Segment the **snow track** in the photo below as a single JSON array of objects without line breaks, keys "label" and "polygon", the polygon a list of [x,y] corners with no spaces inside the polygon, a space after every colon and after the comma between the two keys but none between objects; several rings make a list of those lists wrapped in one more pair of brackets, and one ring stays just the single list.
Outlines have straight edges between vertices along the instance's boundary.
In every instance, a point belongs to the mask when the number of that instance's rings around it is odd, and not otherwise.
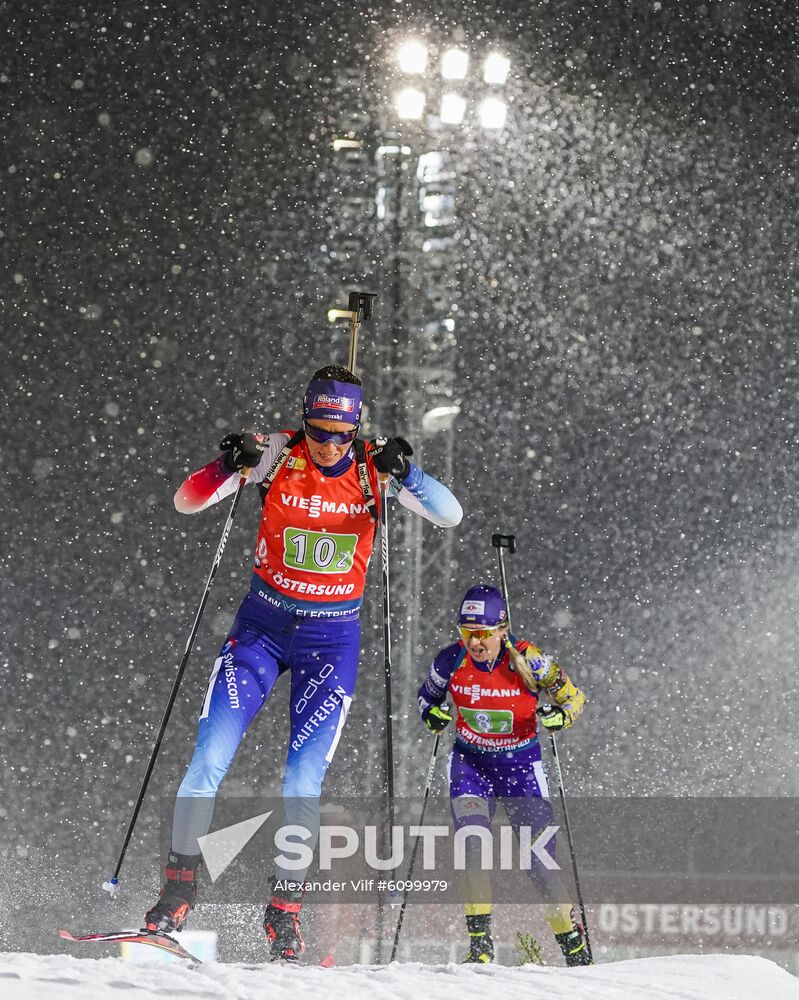
[{"label": "snow track", "polygon": [[438,1000],[507,1000],[518,995],[526,1000],[760,1000],[799,1000],[799,980],[765,959],[747,956],[674,956],[626,961],[573,970],[528,966],[519,968],[448,965],[395,964],[389,967],[355,966],[330,969],[265,965],[257,968],[211,962],[195,969],[159,963],[134,965],[117,958],[77,959],[67,955],[42,956],[24,953],[4,953],[0,955],[0,995],[6,1000],[106,1000],[117,996],[129,1000],[166,997],[217,1000],[295,1000],[300,995],[307,1000],[402,1000],[409,996],[433,995]]}]

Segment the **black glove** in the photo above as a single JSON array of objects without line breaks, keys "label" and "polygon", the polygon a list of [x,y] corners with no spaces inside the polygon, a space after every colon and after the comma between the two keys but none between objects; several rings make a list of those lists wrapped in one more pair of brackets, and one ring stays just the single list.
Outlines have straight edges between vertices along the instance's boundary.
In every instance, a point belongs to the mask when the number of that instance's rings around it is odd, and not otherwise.
[{"label": "black glove", "polygon": [[379,438],[372,441],[373,448],[371,452],[375,467],[380,474],[393,476],[401,480],[406,477],[411,468],[406,456],[413,455],[413,450],[407,441],[402,438],[393,438],[387,439]]},{"label": "black glove", "polygon": [[237,434],[233,433],[226,436],[220,443],[220,448],[223,453],[222,458],[225,469],[231,473],[240,471],[244,468],[253,468],[258,464],[264,452],[267,438],[264,434],[243,433]]},{"label": "black glove", "polygon": [[428,729],[432,732],[438,733],[443,731],[452,719],[452,715],[449,712],[446,706],[432,706],[428,711],[424,717],[424,721]]},{"label": "black glove", "polygon": [[558,706],[548,704],[538,708],[537,713],[541,719],[543,727],[552,732],[561,730],[566,726],[567,722],[565,714],[562,708]]}]

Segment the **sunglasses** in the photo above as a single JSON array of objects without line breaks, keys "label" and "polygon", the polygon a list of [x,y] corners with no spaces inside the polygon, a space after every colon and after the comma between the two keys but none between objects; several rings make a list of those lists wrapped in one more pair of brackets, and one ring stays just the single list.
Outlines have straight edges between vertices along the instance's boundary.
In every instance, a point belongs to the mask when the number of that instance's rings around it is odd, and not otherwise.
[{"label": "sunglasses", "polygon": [[500,630],[505,628],[505,625],[498,625],[493,627],[481,627],[477,628],[459,627],[459,631],[464,641],[467,642],[473,637],[483,640],[490,638]]},{"label": "sunglasses", "polygon": [[318,443],[324,444],[330,442],[336,445],[342,445],[351,443],[357,437],[358,431],[357,427],[351,431],[341,432],[334,431],[330,432],[311,426],[308,422],[304,422],[304,429],[305,435]]}]

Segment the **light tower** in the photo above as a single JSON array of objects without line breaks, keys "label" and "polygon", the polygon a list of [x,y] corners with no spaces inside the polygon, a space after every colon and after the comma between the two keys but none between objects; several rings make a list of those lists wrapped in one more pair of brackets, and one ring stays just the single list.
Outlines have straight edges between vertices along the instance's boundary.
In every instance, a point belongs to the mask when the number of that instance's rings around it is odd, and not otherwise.
[{"label": "light tower", "polygon": [[[386,287],[391,287],[392,337],[386,353],[381,423],[408,435],[420,464],[449,484],[455,483],[454,444],[461,401],[455,375],[459,332],[466,320],[459,309],[462,225],[459,218],[458,175],[468,168],[472,150],[506,127],[507,107],[501,96],[511,63],[502,53],[490,51],[477,58],[466,44],[452,45],[418,37],[396,41],[389,49],[385,69],[379,145],[376,152],[378,234]],[[414,711],[417,689],[429,652],[452,635],[452,614],[462,585],[457,578],[457,532],[438,528],[418,518],[404,517],[398,546],[393,547],[393,605],[397,615],[394,708],[396,717]],[[406,772],[397,790],[414,792],[416,776]]]}]

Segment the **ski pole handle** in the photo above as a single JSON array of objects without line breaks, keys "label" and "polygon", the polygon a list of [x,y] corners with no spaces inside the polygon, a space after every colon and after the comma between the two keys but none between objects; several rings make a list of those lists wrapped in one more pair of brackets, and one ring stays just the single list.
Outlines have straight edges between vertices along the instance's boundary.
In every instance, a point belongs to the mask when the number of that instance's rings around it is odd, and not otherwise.
[{"label": "ski pole handle", "polygon": [[515,535],[507,535],[496,533],[492,535],[492,546],[496,547],[502,592],[505,600],[507,615],[507,622],[508,630],[512,632],[510,605],[507,581],[504,562],[504,549],[507,548],[512,555],[516,550],[516,542]]},{"label": "ski pole handle", "polygon": [[374,299],[378,296],[374,293],[356,292],[349,292],[348,301],[348,312],[350,320],[350,339],[348,361],[348,369],[355,374],[357,358],[358,337],[360,326],[363,321],[371,319]]},{"label": "ski pole handle", "polygon": [[355,317],[358,322],[367,321],[372,318],[374,300],[378,297],[376,293],[358,292],[349,292],[348,299],[348,310],[356,315]]},{"label": "ski pole handle", "polygon": [[497,533],[493,533],[491,538],[492,546],[498,549],[508,548],[511,554],[516,553],[516,540],[515,535],[506,535]]}]

